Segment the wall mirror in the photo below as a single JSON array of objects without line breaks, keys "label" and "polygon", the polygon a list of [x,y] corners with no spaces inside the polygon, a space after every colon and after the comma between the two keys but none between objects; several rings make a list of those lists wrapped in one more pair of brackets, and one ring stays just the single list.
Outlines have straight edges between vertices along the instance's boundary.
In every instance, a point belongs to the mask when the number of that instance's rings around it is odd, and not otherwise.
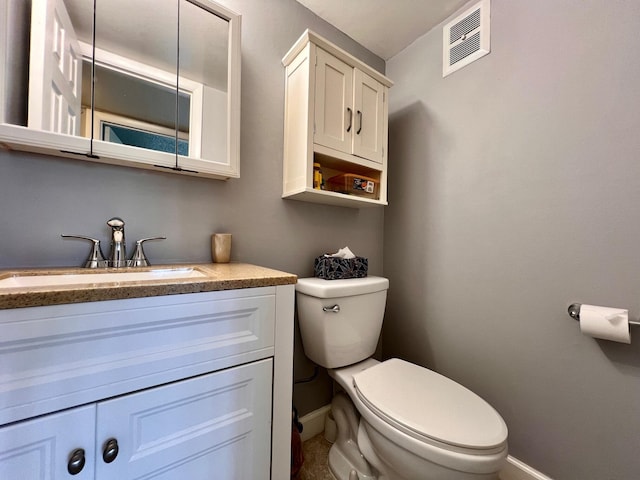
[{"label": "wall mirror", "polygon": [[5,26],[10,45],[0,52],[3,69],[0,76],[0,140],[10,147],[85,158],[90,160],[223,178],[239,177],[240,16],[209,0],[39,0],[31,0],[31,6],[23,0],[0,0],[0,26]]}]

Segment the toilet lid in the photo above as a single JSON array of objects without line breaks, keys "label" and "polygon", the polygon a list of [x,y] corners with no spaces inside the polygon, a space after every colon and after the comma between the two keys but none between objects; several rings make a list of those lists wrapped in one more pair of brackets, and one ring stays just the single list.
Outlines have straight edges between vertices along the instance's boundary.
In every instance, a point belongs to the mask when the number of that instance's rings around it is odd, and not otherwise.
[{"label": "toilet lid", "polygon": [[424,437],[455,446],[474,449],[490,449],[498,447],[507,440],[507,428],[502,418],[490,405],[477,395],[454,381],[425,368],[397,359],[391,359],[355,374],[353,378],[354,386],[359,397],[377,416],[408,434],[417,438]]}]

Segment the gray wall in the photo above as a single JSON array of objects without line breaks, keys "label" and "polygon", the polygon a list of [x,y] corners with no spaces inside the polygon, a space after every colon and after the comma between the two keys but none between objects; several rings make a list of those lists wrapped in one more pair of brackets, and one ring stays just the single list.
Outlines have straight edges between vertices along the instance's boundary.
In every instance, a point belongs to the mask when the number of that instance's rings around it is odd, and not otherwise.
[{"label": "gray wall", "polygon": [[640,29],[640,3],[636,1],[568,0],[492,0],[492,50],[489,55],[443,80],[441,73],[442,28],[436,28],[387,63],[387,75],[397,83],[391,91],[389,201],[385,216],[384,273],[392,281],[383,337],[383,355],[404,357],[449,376],[482,395],[504,416],[510,431],[510,451],[514,456],[558,480],[630,480],[640,477],[640,331],[635,331],[635,341],[629,346],[584,337],[565,311],[570,302],[627,307],[636,319],[640,314],[640,102],[638,53],[627,35]]},{"label": "gray wall", "polygon": [[[281,199],[284,95],[284,72],[281,59],[305,28],[311,28],[380,70],[384,70],[384,62],[292,0],[222,0],[222,4],[242,15],[242,101],[241,178],[225,182],[0,150],[0,267],[63,266],[80,265],[88,252],[88,245],[79,241],[61,240],[60,233],[78,233],[102,238],[108,250],[108,228],[104,222],[112,216],[121,216],[125,221],[129,252],[136,238],[164,234],[167,241],[148,244],[146,251],[152,263],[210,262],[210,234],[217,231],[227,231],[233,234],[232,260],[253,263],[310,277],[314,256],[348,245],[358,254],[369,257],[371,272],[382,274],[382,245],[383,209],[360,210],[318,205]],[[324,375],[321,380],[296,388],[296,403],[303,413],[328,403],[332,390]],[[299,340],[296,344],[296,377],[311,375],[312,367],[303,356]]]}]

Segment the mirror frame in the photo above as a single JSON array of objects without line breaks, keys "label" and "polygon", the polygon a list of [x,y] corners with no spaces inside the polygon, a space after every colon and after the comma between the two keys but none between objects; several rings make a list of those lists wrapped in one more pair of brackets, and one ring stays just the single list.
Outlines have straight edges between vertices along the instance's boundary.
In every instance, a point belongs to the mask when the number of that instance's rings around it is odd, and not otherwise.
[{"label": "mirror frame", "polygon": [[240,109],[241,87],[241,16],[212,0],[187,0],[193,4],[227,21],[229,25],[228,39],[227,92],[227,156],[223,159],[197,158],[152,151],[124,145],[111,144],[100,141],[94,143],[92,138],[63,135],[47,131],[30,129],[24,126],[6,123],[6,107],[8,100],[7,75],[13,65],[21,61],[10,47],[14,28],[9,20],[9,11],[20,7],[22,0],[0,0],[0,32],[5,32],[4,37],[0,36],[0,146],[10,150],[19,150],[96,162],[111,164],[220,179],[236,178],[240,177]]}]

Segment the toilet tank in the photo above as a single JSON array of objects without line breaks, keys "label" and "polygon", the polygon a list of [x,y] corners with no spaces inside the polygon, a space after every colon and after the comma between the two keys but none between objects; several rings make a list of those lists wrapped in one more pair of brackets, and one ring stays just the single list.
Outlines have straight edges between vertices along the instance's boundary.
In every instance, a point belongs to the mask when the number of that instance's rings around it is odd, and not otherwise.
[{"label": "toilet tank", "polygon": [[363,278],[334,280],[326,280],[318,278],[301,278],[296,285],[296,299],[299,325],[305,354],[312,361],[326,368],[336,368],[356,363],[371,356],[375,351],[381,331],[389,282],[386,278],[371,276]]}]

